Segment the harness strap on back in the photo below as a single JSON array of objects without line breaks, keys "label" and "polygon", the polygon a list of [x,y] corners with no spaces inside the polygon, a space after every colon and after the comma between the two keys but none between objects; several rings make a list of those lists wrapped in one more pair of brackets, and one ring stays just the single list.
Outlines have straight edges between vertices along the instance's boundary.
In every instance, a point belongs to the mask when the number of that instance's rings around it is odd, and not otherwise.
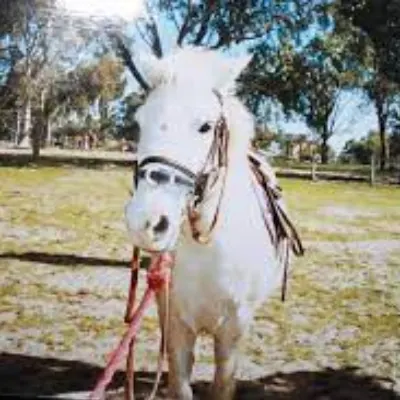
[{"label": "harness strap on back", "polygon": [[266,172],[261,169],[261,163],[254,154],[254,151],[251,151],[248,157],[252,171],[264,195],[266,204],[271,212],[273,223],[271,227],[265,215],[265,209],[261,209],[264,223],[273,243],[278,252],[280,244],[285,247],[280,250],[284,252],[282,261],[284,270],[283,275],[281,299],[284,301],[286,292],[289,264],[290,260],[289,256],[289,245],[296,256],[302,256],[305,252],[300,238],[296,229],[279,201],[282,197],[280,189],[271,185],[270,180]]}]

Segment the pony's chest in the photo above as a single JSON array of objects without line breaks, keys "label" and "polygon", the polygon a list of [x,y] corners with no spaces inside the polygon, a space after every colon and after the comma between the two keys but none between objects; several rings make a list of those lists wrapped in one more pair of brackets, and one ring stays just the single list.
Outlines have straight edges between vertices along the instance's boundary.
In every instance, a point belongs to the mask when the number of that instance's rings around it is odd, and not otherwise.
[{"label": "pony's chest", "polygon": [[195,245],[180,249],[173,275],[173,300],[182,318],[190,325],[196,329],[205,328],[211,330],[233,314],[237,314],[247,309],[251,309],[264,299],[272,282],[269,275],[270,270],[265,263],[266,259],[256,260],[255,256],[241,254],[232,250],[231,252],[225,253],[214,247],[199,250]]}]

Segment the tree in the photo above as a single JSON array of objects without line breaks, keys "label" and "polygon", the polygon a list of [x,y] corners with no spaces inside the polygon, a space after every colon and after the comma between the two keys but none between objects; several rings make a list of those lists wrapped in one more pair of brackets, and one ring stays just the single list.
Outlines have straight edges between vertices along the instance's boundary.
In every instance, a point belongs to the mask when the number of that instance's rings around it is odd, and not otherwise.
[{"label": "tree", "polygon": [[378,65],[375,70],[372,71],[370,78],[365,84],[365,88],[367,95],[373,104],[375,108],[378,121],[380,142],[380,169],[384,170],[387,164],[388,155],[387,138],[387,133],[392,123],[393,110],[398,101],[400,93],[398,85],[389,81],[379,70]]},{"label": "tree", "polygon": [[138,142],[140,133],[140,128],[138,124],[135,119],[135,114],[138,108],[143,102],[143,95],[133,92],[124,98],[121,103],[121,107],[119,111],[120,118],[118,122],[118,136],[126,139],[131,141]]},{"label": "tree", "polygon": [[349,162],[363,164],[369,164],[371,159],[372,155],[377,153],[379,148],[379,133],[372,131],[367,136],[358,141],[353,139],[347,141],[339,157],[342,162]]},{"label": "tree", "polygon": [[[37,90],[41,75],[48,60],[49,54],[49,32],[51,28],[51,19],[48,14],[42,11],[53,5],[54,0],[19,0],[13,1],[5,0],[6,7],[1,10],[5,12],[0,19],[8,19],[9,21],[2,33],[8,44],[8,51],[13,68],[8,73],[17,78],[14,82],[18,100],[16,105],[21,107],[22,119],[22,125],[21,136],[30,136],[32,125],[32,114],[39,114],[43,106],[43,97],[41,92]],[[40,144],[36,135],[32,135],[32,140],[33,156],[38,156]],[[41,129],[35,129],[32,133],[35,133]],[[40,115],[36,115],[40,121]]]},{"label": "tree", "polygon": [[78,66],[66,74],[61,72],[48,93],[44,111],[45,118],[49,122],[57,116],[63,115],[66,120],[72,116],[82,129],[86,129],[97,135],[115,134],[116,126],[114,111],[116,107],[113,103],[121,97],[125,89],[126,81],[123,75],[123,67],[120,61],[104,53],[99,59],[95,59],[88,63]]},{"label": "tree", "polygon": [[277,49],[277,54],[273,59],[273,63],[268,61],[269,49],[262,44],[254,49],[255,57],[252,70],[243,76],[243,85],[248,88],[250,98],[262,99],[271,97],[281,104],[284,112],[288,116],[295,114],[300,115],[311,129],[321,138],[321,161],[325,164],[328,160],[329,149],[328,142],[330,138],[338,129],[342,108],[342,96],[344,92],[354,87],[357,77],[349,67],[350,60],[346,56],[346,50],[345,46],[347,37],[333,32],[325,32],[312,38],[302,47],[289,43]]},{"label": "tree", "polygon": [[113,125],[112,113],[110,104],[122,96],[126,85],[126,81],[123,76],[123,71],[124,69],[121,63],[114,58],[106,55],[99,59],[97,65],[93,66],[89,76],[92,86],[92,98],[97,106],[100,119],[100,126],[101,131],[105,131]]},{"label": "tree", "polygon": [[388,138],[389,148],[389,157],[392,164],[397,161],[399,167],[400,155],[400,111],[399,109],[400,103],[397,103],[392,112],[393,123],[392,127],[392,131]]},{"label": "tree", "polygon": [[[75,78],[75,74],[67,74],[66,70],[74,71],[77,67],[77,60],[94,56],[100,45],[90,47],[89,43],[95,43],[98,37],[93,38],[82,29],[78,31],[70,27],[61,11],[55,8],[55,0],[1,0],[0,15],[0,68],[2,79],[0,83],[0,93],[7,93],[7,102],[6,106],[10,111],[10,115],[17,115],[17,127],[15,137],[17,144],[24,137],[30,137],[34,157],[37,158],[44,138],[51,143],[51,128],[52,120],[56,114],[62,110],[82,93],[73,82],[65,82],[65,78]],[[105,76],[99,76],[101,81]]]},{"label": "tree", "polygon": [[[228,49],[238,45],[249,48],[256,56],[243,80],[239,93],[255,113],[259,114],[261,108],[265,108],[266,98],[273,98],[282,104],[287,114],[294,112],[304,115],[306,121],[322,138],[322,158],[325,163],[328,157],[328,140],[334,132],[338,114],[339,101],[343,85],[349,75],[340,59],[342,54],[334,49],[339,42],[338,35],[332,35],[327,39],[311,33],[314,38],[309,44],[310,27],[321,26],[326,34],[332,25],[331,1],[325,0],[314,2],[295,0],[284,2],[264,2],[227,1],[222,4],[211,0],[203,2],[181,1],[173,2],[165,0],[154,2],[149,18],[137,24],[139,35],[157,57],[161,57],[165,49],[159,34],[157,17],[174,29],[176,33],[175,43],[179,46],[184,44],[203,45],[213,49]],[[122,38],[117,35],[113,38],[117,51],[144,91],[150,89],[142,78],[131,54]]]},{"label": "tree", "polygon": [[0,41],[8,44],[3,49],[3,60],[8,60],[2,64],[7,66],[7,79],[3,81],[2,90],[12,95],[13,101],[7,105],[16,116],[15,143],[20,142],[24,137],[31,139],[32,149],[34,159],[39,156],[41,141],[46,124],[45,111],[47,95],[54,80],[54,61],[61,52],[55,45],[60,35],[54,27],[54,16],[50,11],[56,0],[2,0],[3,6],[0,11],[0,20],[5,22],[0,32]]},{"label": "tree", "polygon": [[350,19],[353,24],[358,27],[369,36],[380,61],[380,69],[383,75],[389,80],[394,81],[400,84],[400,2],[397,0],[341,0],[339,3],[339,10],[342,15]]},{"label": "tree", "polygon": [[380,169],[384,170],[387,164],[388,154],[387,135],[393,122],[392,115],[400,94],[400,71],[398,61],[400,61],[400,37],[399,32],[400,2],[391,0],[351,0],[349,1],[340,1],[338,7],[339,14],[350,19],[351,23],[359,29],[353,31],[355,40],[351,49],[359,64],[358,68],[363,70],[363,77],[360,85],[375,109],[378,122],[380,142]]},{"label": "tree", "polygon": [[[255,46],[259,42],[269,43],[272,48],[276,47],[277,42],[285,40],[289,36],[299,36],[308,31],[310,24],[315,23],[318,18],[322,21],[322,16],[326,14],[326,8],[331,0],[320,0],[316,3],[303,0],[293,0],[285,2],[275,2],[269,1],[253,2],[232,0],[221,2],[210,0],[202,2],[184,1],[156,0],[148,3],[149,17],[137,21],[136,25],[138,33],[135,44],[140,40],[147,45],[151,52],[158,57],[162,56],[167,46],[166,42],[162,42],[159,26],[163,25],[170,32],[175,32],[175,38],[171,41],[172,45],[181,46],[185,44],[203,46],[214,49],[230,49],[239,45],[243,48]],[[135,62],[135,56],[129,48],[126,38],[115,30],[110,33],[112,44],[144,91],[149,89],[140,74]]]},{"label": "tree", "polygon": [[[167,49],[168,44],[160,34],[160,26],[176,35],[171,45],[195,44],[227,50],[239,45],[253,52],[256,56],[243,77],[239,92],[256,113],[271,99],[281,102],[287,115],[295,113],[303,114],[306,121],[321,137],[323,152],[327,154],[329,137],[336,131],[335,125],[342,90],[348,78],[349,65],[341,61],[343,38],[331,31],[334,26],[331,0],[273,2],[269,1],[255,2],[235,1],[217,2],[209,0],[203,2],[156,0],[148,3],[149,16],[136,21],[136,36],[130,37],[112,24],[105,29],[95,28],[94,38],[104,43],[96,47],[110,50],[110,45],[135,77],[143,91],[140,95],[149,89],[135,64],[135,51],[141,41],[149,46],[150,51],[160,58]],[[49,127],[52,118],[58,113],[75,113],[83,120],[87,119],[90,107],[97,109],[103,131],[115,125],[115,120],[120,118],[113,110],[112,104],[122,96],[124,84],[120,79],[122,68],[104,54],[95,54],[92,48],[80,54],[89,54],[96,61],[83,65],[68,65],[69,73],[65,73],[66,65],[60,61],[49,63],[55,39],[50,40],[48,34],[54,19],[48,16],[53,12],[41,13],[45,5],[52,6],[51,0],[15,0],[15,4],[32,4],[35,12],[29,14],[34,28],[31,34],[42,32],[44,40],[38,48],[38,55],[46,54],[47,61],[42,69],[38,80],[30,80],[30,85],[22,84],[22,88],[31,87],[32,95],[19,95],[18,99],[28,99],[41,112],[39,121]],[[20,40],[13,32],[14,42],[18,47]],[[21,75],[33,77],[24,69]],[[20,60],[24,60],[28,57],[23,51]],[[35,63],[42,58],[34,56]],[[15,65],[11,71],[19,71]],[[47,139],[51,137],[47,127]]]},{"label": "tree", "polygon": [[400,156],[400,132],[396,130],[389,137],[389,143],[390,159],[392,160],[396,160],[396,158],[399,162]]}]

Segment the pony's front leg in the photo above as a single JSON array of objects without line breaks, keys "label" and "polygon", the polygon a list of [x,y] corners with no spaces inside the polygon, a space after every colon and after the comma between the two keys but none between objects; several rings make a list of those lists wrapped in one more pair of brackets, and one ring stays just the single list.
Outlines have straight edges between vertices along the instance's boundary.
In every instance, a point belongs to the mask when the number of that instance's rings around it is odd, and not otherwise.
[{"label": "pony's front leg", "polygon": [[[192,400],[193,396],[190,381],[194,359],[194,347],[196,339],[195,333],[180,319],[170,302],[169,307],[166,302],[166,293],[165,290],[157,294],[158,310],[162,331],[166,334],[168,365],[168,400]],[[168,314],[168,322],[166,325],[166,318]],[[169,309],[167,313],[167,306]]]},{"label": "pony's front leg", "polygon": [[184,323],[176,316],[172,315],[171,314],[169,323],[168,346],[168,363],[169,367],[168,376],[169,398],[176,400],[192,400],[193,396],[192,389],[190,385],[190,381],[194,359],[194,348],[196,337],[195,333]]},{"label": "pony's front leg", "polygon": [[234,330],[227,326],[214,337],[214,347],[216,368],[212,390],[212,400],[232,400],[234,397],[236,385],[235,375],[237,367],[239,352],[239,343],[241,335],[239,334],[233,334]]}]

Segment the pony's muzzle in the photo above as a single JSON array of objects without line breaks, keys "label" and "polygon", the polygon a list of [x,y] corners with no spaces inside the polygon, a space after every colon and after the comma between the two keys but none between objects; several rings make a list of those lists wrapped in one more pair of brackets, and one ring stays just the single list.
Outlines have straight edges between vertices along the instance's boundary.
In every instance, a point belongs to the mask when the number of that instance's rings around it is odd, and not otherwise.
[{"label": "pony's muzzle", "polygon": [[180,231],[180,227],[184,217],[183,213],[186,208],[188,195],[187,188],[183,185],[169,185],[159,184],[153,186],[149,184],[145,180],[141,180],[134,194],[125,206],[125,221],[132,244],[138,247],[152,251],[166,251],[173,250],[177,243]]},{"label": "pony's muzzle", "polygon": [[159,218],[158,222],[154,225],[152,227],[154,234],[160,236],[164,235],[168,230],[170,225],[168,217],[164,215],[161,215]]},{"label": "pony's muzzle", "polygon": [[150,250],[161,251],[159,250],[167,249],[167,244],[170,242],[173,235],[172,228],[169,219],[166,215],[158,215],[146,220],[142,229],[140,229],[137,235],[138,240],[135,244],[147,249]]},{"label": "pony's muzzle", "polygon": [[143,228],[142,236],[146,236],[148,241],[154,242],[158,242],[163,241],[168,234],[169,233],[170,225],[168,217],[165,215],[160,215],[146,221],[144,225],[144,230]]},{"label": "pony's muzzle", "polygon": [[155,251],[168,250],[170,245],[175,241],[176,234],[174,225],[171,220],[170,216],[165,213],[154,213],[149,214],[143,211],[134,210],[134,206],[132,204],[128,204],[125,210],[126,223],[131,240],[134,245],[142,248]]}]

